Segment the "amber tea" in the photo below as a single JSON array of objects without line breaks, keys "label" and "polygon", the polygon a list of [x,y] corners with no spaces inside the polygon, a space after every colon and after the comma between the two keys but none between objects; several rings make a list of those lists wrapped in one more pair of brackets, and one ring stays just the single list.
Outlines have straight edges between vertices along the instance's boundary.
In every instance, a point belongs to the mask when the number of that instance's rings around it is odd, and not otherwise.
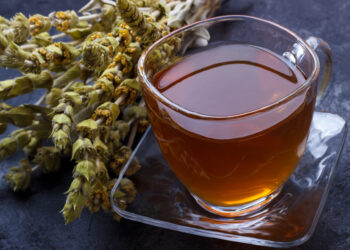
[{"label": "amber tea", "polygon": [[[315,98],[306,98],[307,95],[313,95],[312,89],[304,91],[295,97],[268,109],[263,108],[283,99],[302,85],[306,81],[303,73],[296,67],[290,66],[284,59],[272,52],[262,48],[245,44],[225,44],[216,46],[188,55],[177,63],[156,74],[153,79],[154,86],[170,101],[194,113],[203,115],[203,118],[186,116],[152,100],[145,94],[152,126],[164,156],[177,176],[191,192],[210,204],[221,206],[235,206],[251,202],[275,192],[290,176],[304,151],[313,111]],[[205,117],[219,117],[216,119],[206,119]],[[237,116],[234,120],[224,118]]]}]

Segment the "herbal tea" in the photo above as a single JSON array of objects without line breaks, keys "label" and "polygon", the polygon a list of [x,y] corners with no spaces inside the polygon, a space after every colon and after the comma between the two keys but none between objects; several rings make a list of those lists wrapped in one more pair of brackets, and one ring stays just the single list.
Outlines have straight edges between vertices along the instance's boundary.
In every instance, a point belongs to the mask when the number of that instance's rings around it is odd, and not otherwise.
[{"label": "herbal tea", "polygon": [[[316,90],[304,91],[296,97],[277,106],[258,111],[262,108],[287,96],[305,82],[305,77],[298,68],[292,68],[281,58],[268,50],[249,45],[239,44],[226,44],[208,48],[187,56],[175,64],[156,74],[153,79],[153,84],[166,98],[187,110],[203,115],[221,117],[217,119],[198,118],[184,115],[154,101],[145,95],[154,132],[164,155],[170,166],[177,176],[190,191],[202,199],[214,205],[225,206],[233,206],[248,203],[271,194],[287,180],[299,161],[305,147],[314,105],[314,98],[306,98]],[[237,115],[235,119],[225,117]]]}]

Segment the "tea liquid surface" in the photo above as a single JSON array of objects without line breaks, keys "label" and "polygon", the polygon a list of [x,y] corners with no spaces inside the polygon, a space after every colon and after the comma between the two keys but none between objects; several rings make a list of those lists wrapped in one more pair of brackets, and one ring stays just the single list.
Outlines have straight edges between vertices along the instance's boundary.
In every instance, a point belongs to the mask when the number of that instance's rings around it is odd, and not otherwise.
[{"label": "tea liquid surface", "polygon": [[[294,170],[305,148],[314,105],[314,91],[310,89],[273,110],[242,118],[229,120],[209,120],[187,117],[161,105],[148,102],[149,115],[156,136],[163,153],[171,168],[189,190],[204,200],[214,205],[231,206],[248,203],[271,194],[286,181]],[[156,74],[152,83],[165,97],[186,109],[197,113],[214,116],[234,115],[258,109],[275,102],[291,93],[305,82],[305,76],[296,68],[291,68],[276,54],[258,47],[242,44],[226,44],[206,49],[187,56],[179,62]]]},{"label": "tea liquid surface", "polygon": [[293,70],[279,57],[272,53],[258,47],[248,45],[236,44],[229,44],[211,48],[189,56],[185,58],[179,63],[159,73],[155,78],[154,85],[160,92],[170,100],[187,109],[201,114],[217,116],[232,115],[254,110],[275,102],[293,91],[306,81],[303,75],[299,70]]}]

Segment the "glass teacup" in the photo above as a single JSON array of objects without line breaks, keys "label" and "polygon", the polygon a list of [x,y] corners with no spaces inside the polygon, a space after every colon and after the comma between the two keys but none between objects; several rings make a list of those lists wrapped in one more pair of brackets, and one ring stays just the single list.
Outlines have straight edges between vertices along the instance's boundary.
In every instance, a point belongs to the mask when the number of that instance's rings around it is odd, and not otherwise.
[{"label": "glass teacup", "polygon": [[[178,178],[187,188],[199,205],[209,211],[222,216],[231,217],[246,215],[259,210],[277,196],[284,184],[294,171],[305,149],[315,105],[323,93],[328,82],[331,68],[331,52],[328,44],[319,38],[311,37],[305,41],[289,30],[274,23],[254,17],[233,15],[213,18],[189,25],[175,31],[156,42],[141,57],[138,66],[139,77],[142,83],[146,103],[150,120],[159,145],[165,158]],[[231,44],[247,44],[268,50],[279,56],[290,67],[295,67],[305,76],[305,81],[293,91],[269,104],[255,109],[232,115],[209,115],[190,110],[164,96],[154,85],[154,78],[158,73],[197,52],[213,46]],[[322,60],[322,72],[319,59],[316,52],[317,49]],[[213,133],[222,135],[213,137]]]}]

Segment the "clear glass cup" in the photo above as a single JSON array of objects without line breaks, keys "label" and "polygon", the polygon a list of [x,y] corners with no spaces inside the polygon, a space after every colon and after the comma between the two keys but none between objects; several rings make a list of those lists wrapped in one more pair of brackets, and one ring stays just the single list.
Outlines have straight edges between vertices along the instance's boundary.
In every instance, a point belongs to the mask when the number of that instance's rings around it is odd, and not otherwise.
[{"label": "clear glass cup", "polygon": [[[331,51],[327,43],[318,38],[310,37],[306,41],[287,29],[275,23],[255,17],[232,15],[205,20],[181,28],[162,38],[145,51],[139,60],[138,73],[143,86],[144,96],[153,130],[163,154],[171,168],[179,179],[187,188],[199,205],[208,211],[221,216],[230,217],[244,216],[258,211],[278,195],[283,185],[292,174],[304,151],[316,102],[320,99],[328,83],[332,62]],[[187,109],[173,102],[160,93],[152,83],[155,74],[199,50],[226,43],[246,44],[261,47],[281,56],[290,67],[297,67],[305,76],[306,81],[291,93],[266,106],[243,113],[225,116],[200,114]],[[230,128],[230,134],[224,134],[222,138],[209,138],[213,131],[225,131]],[[235,174],[229,173],[237,165]]]}]

